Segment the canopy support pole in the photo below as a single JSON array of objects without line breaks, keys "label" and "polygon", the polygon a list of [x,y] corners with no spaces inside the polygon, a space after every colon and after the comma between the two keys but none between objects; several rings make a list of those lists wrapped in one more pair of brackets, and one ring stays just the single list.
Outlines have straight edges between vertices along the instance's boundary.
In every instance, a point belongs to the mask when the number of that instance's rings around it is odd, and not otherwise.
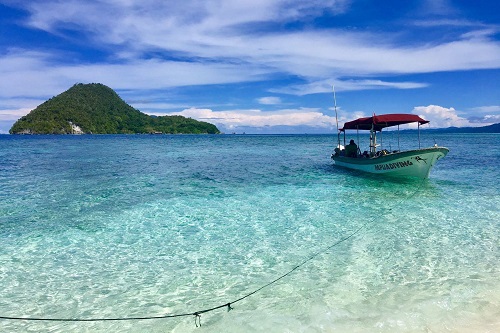
[{"label": "canopy support pole", "polygon": [[381,148],[379,149],[383,150],[383,141],[382,128],[380,131],[380,136]]},{"label": "canopy support pole", "polygon": [[360,146],[359,139],[359,126],[357,126],[357,142],[358,150]]},{"label": "canopy support pole", "polygon": [[420,137],[420,122],[418,122],[418,137],[419,145],[419,149],[421,148]]},{"label": "canopy support pole", "polygon": [[399,126],[401,125],[398,125],[398,151],[401,151],[400,146],[400,139]]},{"label": "canopy support pole", "polygon": [[376,150],[376,133],[374,130],[374,126],[372,123],[372,127],[370,130],[370,155],[371,157],[375,156]]}]

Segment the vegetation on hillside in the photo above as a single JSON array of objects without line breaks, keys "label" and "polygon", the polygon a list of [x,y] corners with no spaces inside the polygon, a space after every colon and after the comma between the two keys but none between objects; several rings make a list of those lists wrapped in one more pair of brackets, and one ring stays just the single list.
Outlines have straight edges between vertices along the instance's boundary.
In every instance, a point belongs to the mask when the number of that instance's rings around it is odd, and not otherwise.
[{"label": "vegetation on hillside", "polygon": [[59,95],[48,100],[17,121],[10,130],[10,134],[68,134],[75,133],[76,128],[78,132],[100,134],[122,134],[143,133],[200,134],[204,133],[213,134],[220,133],[215,125],[180,116],[170,116],[152,117],[143,113],[127,104],[110,88],[101,84],[80,84],[75,85]]}]

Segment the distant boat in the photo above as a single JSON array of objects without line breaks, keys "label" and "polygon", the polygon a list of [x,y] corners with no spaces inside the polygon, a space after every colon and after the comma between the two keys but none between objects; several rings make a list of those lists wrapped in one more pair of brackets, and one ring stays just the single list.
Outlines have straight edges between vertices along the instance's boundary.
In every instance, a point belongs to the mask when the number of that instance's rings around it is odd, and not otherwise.
[{"label": "distant boat", "polygon": [[[420,148],[420,125],[425,124],[430,122],[416,115],[410,114],[388,114],[361,118],[345,123],[338,133],[338,144],[331,157],[337,166],[353,169],[375,174],[409,177],[428,178],[431,169],[436,163],[440,159],[446,156],[450,149],[443,147],[439,147],[436,143],[433,147],[425,148]],[[418,134],[419,145],[418,149],[402,151],[399,150],[399,125],[417,122],[419,131]],[[381,133],[383,128],[398,126],[398,150],[390,151],[384,149],[376,151],[380,146],[377,142],[377,132]],[[352,139],[349,145],[345,144],[345,130],[361,130],[370,131],[370,151],[361,152]],[[344,146],[340,145],[340,133],[344,132]]]}]

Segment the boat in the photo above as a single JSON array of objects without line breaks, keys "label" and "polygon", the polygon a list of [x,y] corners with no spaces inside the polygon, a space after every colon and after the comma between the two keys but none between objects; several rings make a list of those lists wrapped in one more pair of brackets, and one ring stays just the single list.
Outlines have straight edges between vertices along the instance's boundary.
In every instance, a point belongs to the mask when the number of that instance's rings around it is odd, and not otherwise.
[{"label": "boat", "polygon": [[[331,157],[337,167],[338,166],[370,173],[390,176],[405,177],[428,178],[431,170],[437,161],[445,157],[450,150],[445,147],[439,147],[436,143],[433,147],[423,148],[420,147],[420,126],[430,122],[415,114],[387,114],[383,115],[375,115],[346,122],[342,128],[338,130],[338,143]],[[401,151],[399,148],[399,126],[405,124],[418,123],[418,149]],[[398,126],[398,150],[391,151],[386,149],[382,149],[381,145],[377,143],[377,134],[381,135],[384,128]],[[345,140],[346,130],[364,131],[370,131],[369,150],[362,153],[359,148],[359,138],[357,146],[353,140],[347,146]],[[340,134],[344,133],[344,145],[340,145]]]}]

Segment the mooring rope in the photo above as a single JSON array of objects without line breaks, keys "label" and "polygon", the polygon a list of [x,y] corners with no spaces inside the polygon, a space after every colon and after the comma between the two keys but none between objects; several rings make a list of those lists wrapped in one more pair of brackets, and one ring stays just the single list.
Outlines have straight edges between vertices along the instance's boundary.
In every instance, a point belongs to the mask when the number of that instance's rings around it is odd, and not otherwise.
[{"label": "mooring rope", "polygon": [[[201,327],[201,314],[207,313],[213,311],[226,307],[228,312],[233,309],[232,305],[245,299],[274,284],[293,273],[295,271],[321,254],[322,254],[337,246],[353,237],[368,226],[376,218],[368,219],[368,220],[349,235],[326,247],[321,250],[316,252],[288,271],[270,282],[241,297],[230,302],[202,310],[178,314],[173,314],[153,316],[122,317],[108,318],[58,318],[36,317],[6,316],[0,316],[0,319],[8,320],[29,321],[71,322],[95,322],[118,321],[130,321],[151,320],[194,316],[196,327]],[[409,199],[415,196],[422,186],[426,178],[424,178],[413,192],[407,197],[401,199],[390,208],[388,210],[390,211],[404,201]]]}]

